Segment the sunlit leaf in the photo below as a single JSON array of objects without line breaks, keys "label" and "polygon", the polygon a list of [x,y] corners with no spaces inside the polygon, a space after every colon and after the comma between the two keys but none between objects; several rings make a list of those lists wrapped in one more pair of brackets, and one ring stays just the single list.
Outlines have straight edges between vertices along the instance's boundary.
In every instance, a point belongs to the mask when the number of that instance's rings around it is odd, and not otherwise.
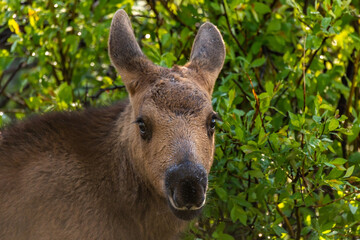
[{"label": "sunlit leaf", "polygon": [[350,167],[346,170],[346,171],[345,175],[342,177],[346,178],[351,176],[354,170],[355,166],[354,165]]},{"label": "sunlit leaf", "polygon": [[339,121],[336,119],[331,119],[330,123],[329,124],[329,131],[332,131],[338,128],[339,124]]}]

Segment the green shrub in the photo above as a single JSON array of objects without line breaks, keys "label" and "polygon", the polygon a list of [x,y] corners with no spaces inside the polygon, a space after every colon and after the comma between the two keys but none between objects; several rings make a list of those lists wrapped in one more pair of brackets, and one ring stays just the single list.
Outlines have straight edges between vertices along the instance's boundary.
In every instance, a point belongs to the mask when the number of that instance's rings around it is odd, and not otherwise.
[{"label": "green shrub", "polygon": [[131,16],[136,35],[146,55],[157,64],[170,67],[174,64],[184,64],[189,57],[192,42],[198,26],[205,21],[210,21],[217,25],[224,38],[227,48],[227,58],[213,95],[214,108],[223,118],[218,125],[216,154],[211,174],[207,206],[201,218],[192,223],[184,239],[345,239],[354,239],[360,237],[359,184],[360,162],[359,144],[359,79],[360,40],[359,25],[359,0],[348,1],[240,0],[125,1],[104,0],[94,1],[87,0],[53,1],[49,0],[13,1],[0,1],[0,126],[35,112],[82,108],[91,105],[103,105],[126,97],[121,80],[110,63],[107,54],[107,39],[111,18],[117,9],[124,8]]}]

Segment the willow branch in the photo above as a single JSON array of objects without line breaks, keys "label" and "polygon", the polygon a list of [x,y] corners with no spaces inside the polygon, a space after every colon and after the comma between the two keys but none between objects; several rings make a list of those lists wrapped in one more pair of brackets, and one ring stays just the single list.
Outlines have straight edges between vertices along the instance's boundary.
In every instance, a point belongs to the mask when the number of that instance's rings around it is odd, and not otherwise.
[{"label": "willow branch", "polygon": [[290,236],[293,238],[295,238],[295,235],[292,227],[290,223],[290,222],[286,216],[276,204],[276,209],[281,216],[284,220],[285,224],[287,227],[290,233]]},{"label": "willow branch", "polygon": [[351,80],[351,84],[350,93],[347,102],[345,113],[345,115],[349,117],[350,112],[350,108],[352,104],[352,99],[354,95],[355,89],[357,84],[356,83],[356,77],[357,79],[359,65],[360,53],[358,52],[354,65],[354,74]]},{"label": "willow branch", "polygon": [[222,4],[224,9],[224,14],[226,21],[228,29],[232,37],[235,41],[238,47],[241,51],[243,55],[246,55],[245,51],[242,47],[238,39],[233,32],[231,28],[231,26],[227,12],[225,3],[224,1],[226,0],[222,0]]},{"label": "willow branch", "polygon": [[1,87],[0,90],[0,95],[2,94],[8,85],[13,79],[20,69],[24,66],[25,62],[21,62],[17,67],[12,73],[8,79],[2,87],[0,86]]},{"label": "willow branch", "polygon": [[[319,51],[323,46],[325,42],[328,38],[329,37],[325,37],[322,41],[319,47],[320,48],[317,48],[311,56],[308,63],[305,68],[305,73],[308,70],[312,62]],[[299,88],[301,81],[302,80],[304,75],[304,70],[301,75],[297,81],[297,88]]]},{"label": "willow branch", "polygon": [[110,87],[104,88],[102,88],[97,91],[98,92],[93,95],[89,97],[92,99],[97,99],[103,92],[113,90],[126,88],[125,87],[124,85],[115,85]]}]

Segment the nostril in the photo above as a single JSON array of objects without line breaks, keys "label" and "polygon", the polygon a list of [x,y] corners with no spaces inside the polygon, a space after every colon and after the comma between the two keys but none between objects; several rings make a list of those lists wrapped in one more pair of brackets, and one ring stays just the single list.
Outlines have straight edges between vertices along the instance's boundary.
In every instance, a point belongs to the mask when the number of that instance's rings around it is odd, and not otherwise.
[{"label": "nostril", "polygon": [[186,207],[189,211],[193,206],[193,204],[186,204],[185,208]]}]

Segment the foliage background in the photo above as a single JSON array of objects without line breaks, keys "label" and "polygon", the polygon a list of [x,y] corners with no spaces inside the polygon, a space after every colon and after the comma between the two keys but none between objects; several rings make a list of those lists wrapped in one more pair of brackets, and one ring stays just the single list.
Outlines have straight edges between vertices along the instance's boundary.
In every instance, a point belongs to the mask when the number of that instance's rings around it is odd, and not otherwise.
[{"label": "foliage background", "polygon": [[0,0],[0,127],[34,113],[82,108],[109,104],[126,96],[121,80],[110,63],[107,54],[107,40],[111,18],[117,9],[122,8],[130,14],[138,41],[146,55],[157,64],[170,67],[174,64],[183,65],[189,57],[193,40],[199,25],[207,20],[217,25],[225,40],[227,49],[226,61],[213,95],[213,104],[224,120],[218,124],[216,156],[210,179],[209,200],[202,217],[192,223],[183,239],[358,239],[360,235],[359,184],[360,180],[359,97],[360,21],[359,0],[261,0],[162,0],[158,1],[70,0],[66,1],[44,0]]}]

